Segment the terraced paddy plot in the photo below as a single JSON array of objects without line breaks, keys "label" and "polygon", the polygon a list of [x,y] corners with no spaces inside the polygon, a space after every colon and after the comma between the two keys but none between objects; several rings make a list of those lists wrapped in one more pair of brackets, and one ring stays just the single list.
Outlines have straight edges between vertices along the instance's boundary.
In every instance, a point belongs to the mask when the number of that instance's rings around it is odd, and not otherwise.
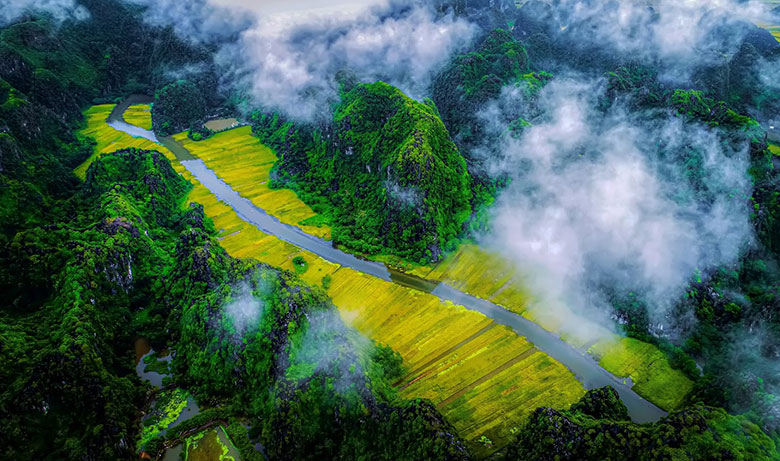
[{"label": "terraced paddy plot", "polygon": [[133,147],[141,149],[156,150],[166,154],[167,149],[147,139],[134,137],[113,128],[105,122],[116,105],[98,105],[90,108],[84,113],[86,120],[86,126],[78,132],[78,136],[91,137],[97,142],[92,155],[73,171],[81,180],[85,179],[87,170],[90,164],[99,156],[106,153],[114,152],[121,149]]},{"label": "terraced paddy plot", "polygon": [[203,186],[198,184],[187,199],[202,204],[220,232],[221,245],[234,257],[248,257],[293,271],[293,259],[300,255],[308,262],[308,270],[300,276],[308,282],[322,286],[326,277],[330,280],[327,290],[345,321],[367,336],[390,346],[402,355],[410,374],[397,384],[405,397],[423,397],[431,399],[465,438],[475,444],[484,434],[498,448],[510,440],[513,431],[532,410],[541,405],[564,409],[584,394],[584,389],[569,370],[543,353],[538,352],[526,341],[507,328],[496,324],[481,314],[442,301],[435,296],[406,288],[326,261],[314,254],[262,232],[236,215],[232,209],[220,201]]},{"label": "terraced paddy plot", "polygon": [[251,127],[246,126],[216,134],[205,140],[196,142],[189,139],[185,133],[175,135],[174,139],[179,142],[195,156],[199,158],[223,180],[237,192],[268,213],[278,218],[281,222],[299,227],[305,232],[326,239],[330,239],[330,227],[320,222],[320,217],[297,197],[295,193],[287,189],[270,189],[270,170],[278,158],[271,149],[263,145],[251,134]]},{"label": "terraced paddy plot", "polygon": [[146,130],[152,130],[151,106],[147,104],[130,105],[123,115],[123,119],[129,124],[133,125]]}]

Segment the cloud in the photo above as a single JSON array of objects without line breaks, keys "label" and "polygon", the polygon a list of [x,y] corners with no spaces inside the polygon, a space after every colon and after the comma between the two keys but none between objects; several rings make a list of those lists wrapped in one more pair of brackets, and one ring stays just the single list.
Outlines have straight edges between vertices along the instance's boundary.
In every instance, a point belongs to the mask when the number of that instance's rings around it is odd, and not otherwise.
[{"label": "cloud", "polygon": [[13,22],[20,18],[26,14],[48,14],[57,22],[61,22],[69,19],[82,20],[89,17],[88,11],[75,0],[5,0],[0,8],[0,26],[4,26]]},{"label": "cloud", "polygon": [[[492,166],[493,171],[509,174],[513,181],[496,202],[491,234],[484,241],[512,257],[525,271],[538,300],[536,308],[541,310],[562,309],[560,319],[569,318],[572,332],[582,330],[582,318],[570,318],[569,309],[591,319],[594,312],[604,312],[608,300],[601,290],[605,285],[642,293],[648,301],[652,322],[663,324],[671,305],[680,297],[687,282],[696,271],[735,261],[752,237],[746,201],[751,188],[747,174],[748,158],[747,141],[734,148],[725,147],[716,132],[705,126],[688,123],[666,112],[631,112],[617,104],[604,113],[598,102],[604,96],[605,82],[573,75],[557,77],[541,92],[533,110],[539,113],[518,139],[506,136],[501,147],[504,156]],[[487,124],[501,124],[495,118],[496,106],[517,107],[519,103],[503,101],[484,113]],[[517,99],[523,92],[505,91],[502,99]]]},{"label": "cloud", "polygon": [[248,284],[244,283],[235,289],[233,299],[222,309],[223,321],[228,331],[232,331],[236,340],[239,341],[249,332],[257,328],[264,312],[264,304],[262,299],[253,295],[252,290]]},{"label": "cloud", "polygon": [[180,36],[194,42],[203,43],[221,43],[237,39],[237,35],[251,26],[254,19],[252,14],[247,8],[237,6],[227,7],[210,0],[126,0],[129,2],[146,7],[144,18],[147,23],[159,27],[173,27]]},{"label": "cloud", "polygon": [[337,73],[345,70],[363,81],[385,80],[417,98],[424,96],[433,74],[448,62],[452,54],[469,43],[476,32],[476,26],[453,15],[441,15],[427,2],[415,0],[376,0],[367,2],[345,1],[335,4],[318,1],[274,2],[245,6],[233,0],[201,0],[194,2],[132,0],[149,6],[146,14],[147,20],[155,24],[173,26],[179,35],[197,41],[223,42],[216,60],[226,75],[225,82],[233,88],[240,88],[252,97],[253,102],[268,109],[281,111],[294,118],[309,120],[330,118],[332,103],[338,99]]},{"label": "cloud", "polygon": [[570,0],[559,0],[548,8],[528,9],[532,16],[548,25],[556,25],[555,34],[566,40],[569,47],[582,50],[594,47],[603,52],[645,62],[660,62],[665,64],[662,77],[674,80],[683,80],[689,77],[689,71],[695,67],[719,64],[736,52],[743,39],[750,31],[753,23],[763,22],[770,17],[769,6],[762,1],[716,0],[657,0],[646,2],[594,0],[590,1]]},{"label": "cloud", "polygon": [[346,326],[335,308],[307,313],[307,323],[301,337],[290,343],[287,348],[290,353],[290,366],[285,370],[288,378],[294,378],[296,374],[295,370],[301,367],[307,370],[305,376],[317,373],[333,378],[334,389],[340,393],[365,388],[365,377],[363,368],[374,347],[373,343],[356,331]]}]

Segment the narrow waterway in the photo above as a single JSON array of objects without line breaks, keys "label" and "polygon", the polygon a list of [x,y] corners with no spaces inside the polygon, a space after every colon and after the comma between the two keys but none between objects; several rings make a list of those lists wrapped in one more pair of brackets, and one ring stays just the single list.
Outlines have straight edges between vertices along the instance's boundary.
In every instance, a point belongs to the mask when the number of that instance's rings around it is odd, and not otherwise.
[{"label": "narrow waterway", "polygon": [[592,357],[576,349],[556,336],[520,315],[511,312],[491,302],[466,294],[446,284],[438,284],[400,273],[390,271],[384,264],[362,259],[337,249],[329,242],[304,232],[296,227],[282,223],[240,195],[208,168],[202,160],[196,159],[182,146],[169,137],[162,142],[152,132],[125,123],[120,116],[130,104],[122,104],[110,115],[109,126],[137,137],[148,139],[163,145],[175,144],[178,150],[183,150],[186,154],[174,153],[184,167],[222,201],[232,207],[240,217],[264,232],[309,251],[327,260],[397,284],[431,293],[439,298],[481,313],[499,323],[509,327],[573,372],[587,390],[609,385],[616,389],[627,408],[632,419],[637,423],[657,421],[667,413],[632,390],[630,381],[615,377],[600,366]]}]

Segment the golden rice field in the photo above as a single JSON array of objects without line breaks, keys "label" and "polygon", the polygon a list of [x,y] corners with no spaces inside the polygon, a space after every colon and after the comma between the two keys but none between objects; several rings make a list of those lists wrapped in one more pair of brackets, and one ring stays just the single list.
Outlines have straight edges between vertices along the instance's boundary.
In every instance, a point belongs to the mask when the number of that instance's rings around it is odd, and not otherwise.
[{"label": "golden rice field", "polygon": [[[566,341],[578,348],[585,349],[599,360],[600,365],[618,377],[630,377],[635,384],[633,389],[639,394],[662,408],[669,410],[679,407],[685,397],[694,384],[680,371],[672,368],[665,356],[656,346],[633,339],[619,336],[594,324],[582,329],[578,335],[568,334],[562,330],[561,317],[575,318],[575,314],[565,315],[566,306],[557,306],[555,311],[546,311],[542,308],[528,308],[532,297],[523,290],[523,277],[511,263],[499,255],[491,253],[473,244],[463,244],[459,249],[433,268],[419,267],[414,270],[414,274],[426,279],[444,282],[474,296],[489,300],[511,311],[522,315],[551,332],[558,334]],[[534,303],[543,306],[542,302]]]},{"label": "golden rice field", "polygon": [[90,164],[101,154],[113,152],[120,149],[132,147],[143,149],[156,150],[166,153],[167,149],[151,141],[141,138],[133,137],[123,132],[114,129],[106,124],[106,120],[114,108],[114,105],[100,105],[92,107],[85,111],[86,126],[78,132],[79,136],[92,138],[97,142],[92,155],[73,171],[82,181],[86,176],[86,172]]},{"label": "golden rice field", "polygon": [[[562,307],[551,313],[542,309],[526,309],[531,296],[524,290],[522,277],[512,263],[498,255],[490,253],[473,244],[466,244],[434,268],[418,267],[412,273],[428,280],[443,281],[469,294],[489,300],[542,325],[547,330],[556,333],[573,345],[583,349],[603,338],[599,354],[601,366],[618,376],[632,378],[637,385],[634,389],[642,396],[667,410],[675,409],[692,387],[692,382],[679,371],[671,368],[668,361],[655,346],[643,343],[646,347],[629,347],[623,344],[629,339],[619,337],[595,325],[585,330],[592,336],[568,335],[562,332],[560,321]],[[289,190],[275,190],[268,188],[268,174],[277,156],[252,136],[250,127],[243,127],[218,134],[204,141],[197,142],[189,140],[184,132],[174,137],[240,194],[287,224],[296,225],[307,232],[322,236],[299,223],[315,214]],[[246,232],[235,234],[238,223],[226,224],[223,246],[237,256],[250,256],[263,260],[256,253],[258,246],[264,249],[270,245],[283,246],[288,244],[272,237],[249,236]],[[313,255],[304,255],[311,267],[304,277],[317,284],[327,273],[318,262],[312,263],[312,258],[330,264]],[[292,270],[292,258],[298,254],[288,253],[284,261],[277,256],[270,264]],[[648,369],[618,367],[619,360],[629,355],[630,363],[648,365]],[[223,212],[234,214],[229,207],[225,206]],[[666,388],[669,383],[677,384],[670,390]],[[307,214],[296,214],[304,209]]]},{"label": "golden rice field", "polygon": [[[581,384],[569,370],[505,327],[497,324],[481,314],[442,301],[435,296],[400,286],[326,261],[316,255],[264,233],[244,220],[200,183],[178,162],[169,150],[158,147],[180,174],[195,185],[184,206],[190,202],[199,202],[217,227],[222,245],[232,256],[250,258],[293,271],[292,259],[300,255],[306,259],[309,268],[301,277],[309,283],[321,285],[326,274],[331,280],[328,291],[344,320],[366,336],[388,345],[402,355],[409,374],[397,383],[403,396],[429,398],[464,437],[480,452],[488,453],[508,443],[527,415],[539,406],[566,408],[579,399],[585,392]],[[123,148],[122,142],[135,143],[134,138],[115,135],[114,149]],[[96,131],[105,136],[114,129],[106,126]],[[489,446],[479,441],[484,436],[492,442]]]},{"label": "golden rice field", "polygon": [[179,142],[195,156],[199,158],[223,180],[244,197],[284,223],[296,226],[308,233],[326,239],[330,239],[330,228],[325,224],[313,225],[319,216],[289,189],[271,189],[269,173],[277,158],[274,152],[251,134],[251,127],[246,126],[219,133],[205,140],[196,142],[189,139],[185,133],[175,135],[174,139]]},{"label": "golden rice field", "polygon": [[347,322],[368,336],[389,345],[403,356],[408,373],[397,384],[405,397],[421,397],[430,399],[465,439],[473,442],[485,436],[499,446],[506,444],[527,415],[539,406],[566,408],[584,394],[584,389],[568,369],[534,347],[507,327],[497,324],[481,314],[443,301],[432,295],[413,290],[346,268],[342,268],[333,274],[329,294]]},{"label": "golden rice field", "polygon": [[130,105],[123,115],[123,119],[129,124],[148,130],[152,130],[151,106],[148,104],[139,104],[135,105]]}]

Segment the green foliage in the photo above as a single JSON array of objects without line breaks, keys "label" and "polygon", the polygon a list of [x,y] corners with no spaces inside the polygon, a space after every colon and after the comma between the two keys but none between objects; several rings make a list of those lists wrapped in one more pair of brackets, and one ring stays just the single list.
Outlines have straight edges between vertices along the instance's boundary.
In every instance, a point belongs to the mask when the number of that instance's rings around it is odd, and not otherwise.
[{"label": "green foliage", "polygon": [[724,125],[727,127],[735,128],[748,127],[758,124],[749,117],[740,115],[728,107],[724,101],[717,101],[704,95],[702,91],[694,90],[682,90],[678,89],[673,92],[670,98],[671,104],[679,113],[695,119],[700,120],[712,126]]},{"label": "green foliage", "polygon": [[[546,408],[537,409],[520,432],[518,440],[501,453],[501,458],[509,460],[566,459],[630,459],[645,460],[664,459],[687,460],[733,459],[780,459],[774,442],[755,425],[742,416],[731,416],[721,409],[697,406],[671,413],[659,422],[639,425],[624,418],[625,410],[613,389],[605,388],[589,391],[580,402],[567,411],[558,411]],[[611,415],[620,416],[612,420]]]},{"label": "green foliage", "polygon": [[328,144],[320,132],[281,121],[277,116],[253,115],[254,131],[263,141],[276,149],[280,159],[275,169],[276,185],[290,186],[317,211],[328,215],[333,226],[333,241],[355,251],[368,254],[392,254],[418,262],[437,260],[443,251],[452,247],[471,211],[471,181],[464,162],[433,107],[412,100],[392,86],[379,82],[372,84],[358,84],[345,94],[334,115],[335,142]]},{"label": "green foliage", "polygon": [[164,157],[149,152],[126,151],[104,157],[93,163],[82,191],[63,206],[79,209],[80,213],[68,221],[18,233],[3,249],[0,279],[5,295],[0,330],[14,350],[3,349],[4,359],[27,356],[24,360],[15,359],[14,373],[2,375],[0,403],[7,412],[2,422],[2,443],[8,454],[23,453],[31,457],[73,457],[120,458],[128,456],[133,444],[120,445],[120,440],[132,440],[132,423],[143,389],[133,370],[130,352],[133,338],[138,332],[129,329],[135,306],[147,306],[163,289],[160,280],[165,278],[173,265],[171,250],[180,223],[187,214],[176,210],[190,186],[174,173]]},{"label": "green foliage", "polygon": [[156,351],[155,353],[148,355],[142,360],[145,365],[144,370],[146,372],[152,372],[164,375],[170,374],[169,364],[167,360],[159,360]]},{"label": "green foliage", "polygon": [[468,160],[473,162],[470,152],[479,143],[483,141],[483,134],[477,119],[477,113],[488,102],[498,97],[505,86],[513,84],[519,86],[530,95],[539,90],[552,75],[543,72],[539,73],[531,72],[531,66],[524,46],[513,39],[510,33],[500,28],[489,33],[473,51],[456,57],[450,65],[434,81],[432,98],[453,138]]},{"label": "green foliage", "polygon": [[180,80],[164,87],[155,94],[155,100],[152,106],[152,118],[154,130],[163,136],[167,136],[184,130],[196,123],[202,122],[206,115],[207,106],[206,101],[200,89],[190,81]]},{"label": "green foliage", "polygon": [[303,256],[297,256],[292,260],[296,273],[301,274],[305,273],[308,269],[308,263]]},{"label": "green foliage", "polygon": [[[207,50],[186,44],[174,36],[172,30],[152,28],[145,25],[135,6],[113,0],[84,0],[79,3],[89,12],[89,19],[58,24],[28,15],[18,22],[0,30],[0,168],[0,232],[10,237],[18,231],[67,218],[58,201],[73,194],[80,183],[71,171],[91,154],[90,142],[74,138],[73,131],[82,121],[81,109],[94,100],[111,101],[130,92],[152,92],[172,67],[212,61]],[[216,91],[216,76],[210,85],[209,79],[198,74],[198,86],[208,93],[211,101]]]},{"label": "green foliage", "polygon": [[143,428],[137,445],[140,450],[144,448],[149,442],[167,429],[170,425],[176,421],[186,406],[189,396],[187,392],[181,389],[172,389],[174,390],[164,391],[158,395],[154,402],[152,407],[143,422]]},{"label": "green foliage", "polygon": [[216,133],[207,127],[202,123],[196,123],[190,127],[188,133],[188,137],[194,141],[202,141],[212,136]]}]

